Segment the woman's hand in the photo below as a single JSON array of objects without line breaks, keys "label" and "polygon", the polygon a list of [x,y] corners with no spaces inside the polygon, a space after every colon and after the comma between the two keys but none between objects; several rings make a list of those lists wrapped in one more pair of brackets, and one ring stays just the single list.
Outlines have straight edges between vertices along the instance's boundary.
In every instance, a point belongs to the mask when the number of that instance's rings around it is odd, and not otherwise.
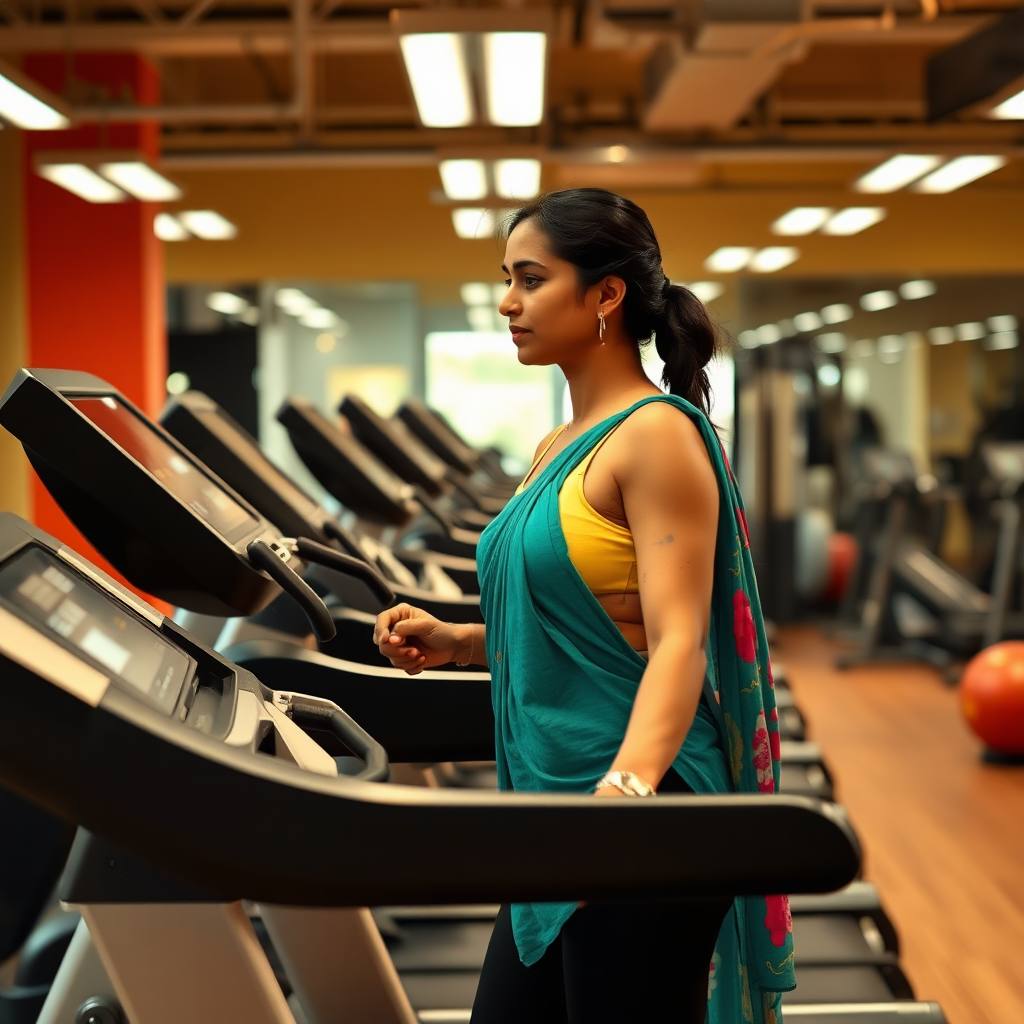
[{"label": "woman's hand", "polygon": [[457,659],[462,651],[470,647],[471,635],[472,625],[456,625],[444,622],[418,608],[402,603],[381,612],[377,619],[374,630],[374,641],[383,656],[390,660],[393,666],[404,670],[409,674],[417,674],[423,670],[447,664]]}]

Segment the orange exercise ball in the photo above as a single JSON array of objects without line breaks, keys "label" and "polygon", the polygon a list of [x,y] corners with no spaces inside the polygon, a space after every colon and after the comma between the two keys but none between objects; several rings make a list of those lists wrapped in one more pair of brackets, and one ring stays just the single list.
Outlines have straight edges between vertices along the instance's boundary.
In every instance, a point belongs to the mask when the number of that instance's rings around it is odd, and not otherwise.
[{"label": "orange exercise ball", "polygon": [[989,749],[999,754],[1018,756],[1024,754],[1024,641],[1005,641],[993,645],[981,651],[966,666],[960,684],[961,708],[968,725]]}]

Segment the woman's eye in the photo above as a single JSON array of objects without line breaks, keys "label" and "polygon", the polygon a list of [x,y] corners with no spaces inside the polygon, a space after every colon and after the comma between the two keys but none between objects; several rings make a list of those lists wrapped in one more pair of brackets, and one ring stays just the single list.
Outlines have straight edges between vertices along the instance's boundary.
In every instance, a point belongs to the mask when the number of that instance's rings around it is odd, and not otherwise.
[{"label": "woman's eye", "polygon": [[510,288],[512,283],[510,279],[505,279],[504,284],[506,288]]},{"label": "woman's eye", "polygon": [[525,287],[531,288],[540,283],[541,279],[537,277],[529,276],[524,278]]}]

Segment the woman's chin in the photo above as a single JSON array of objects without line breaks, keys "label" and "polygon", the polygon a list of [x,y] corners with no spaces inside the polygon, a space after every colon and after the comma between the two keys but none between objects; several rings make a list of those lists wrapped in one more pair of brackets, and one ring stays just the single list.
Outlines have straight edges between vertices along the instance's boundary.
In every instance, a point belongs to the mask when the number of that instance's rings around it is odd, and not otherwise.
[{"label": "woman's chin", "polygon": [[542,353],[537,346],[528,342],[522,342],[517,347],[517,358],[521,365],[550,365],[553,361]]}]

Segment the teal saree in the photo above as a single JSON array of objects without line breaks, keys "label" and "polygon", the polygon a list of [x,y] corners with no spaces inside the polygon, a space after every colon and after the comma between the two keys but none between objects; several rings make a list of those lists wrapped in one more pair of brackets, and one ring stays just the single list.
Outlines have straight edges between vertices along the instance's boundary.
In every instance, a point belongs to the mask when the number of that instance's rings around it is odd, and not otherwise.
[{"label": "teal saree", "polygon": [[[500,789],[522,792],[590,793],[611,764],[622,741],[646,661],[630,647],[572,565],[560,523],[558,493],[567,476],[597,444],[635,410],[651,401],[668,402],[693,419],[707,446],[719,484],[720,506],[704,692],[696,718],[672,766],[696,793],[777,793],[780,745],[774,689],[741,498],[714,427],[696,407],[676,396],[652,396],[605,420],[568,445],[485,529],[477,551],[496,729],[496,755]],[[709,1024],[779,1024],[781,993],[794,988],[792,925],[786,896],[738,897],[721,929],[709,972]],[[524,965],[537,962],[576,908],[577,904],[515,904],[512,909],[513,932]],[[750,836],[750,856],[771,856],[771,836]]]}]

